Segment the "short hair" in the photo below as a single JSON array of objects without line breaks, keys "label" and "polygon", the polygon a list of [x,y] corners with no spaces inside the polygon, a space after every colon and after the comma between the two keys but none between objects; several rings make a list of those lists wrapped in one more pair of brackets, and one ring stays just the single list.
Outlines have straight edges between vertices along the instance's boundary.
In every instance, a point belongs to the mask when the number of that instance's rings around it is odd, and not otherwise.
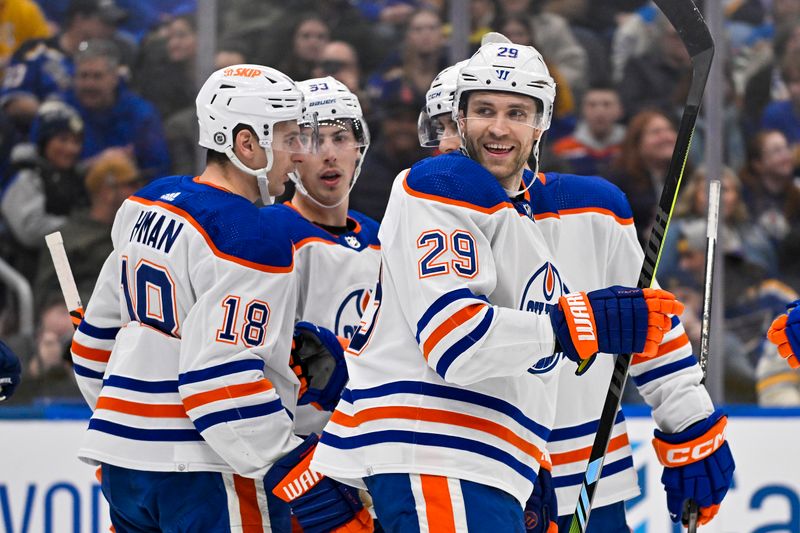
[{"label": "short hair", "polygon": [[121,60],[121,55],[118,47],[114,42],[106,39],[92,39],[81,44],[78,51],[75,56],[74,61],[77,66],[80,63],[98,58],[105,58],[109,65],[109,68],[115,70],[120,66]]}]

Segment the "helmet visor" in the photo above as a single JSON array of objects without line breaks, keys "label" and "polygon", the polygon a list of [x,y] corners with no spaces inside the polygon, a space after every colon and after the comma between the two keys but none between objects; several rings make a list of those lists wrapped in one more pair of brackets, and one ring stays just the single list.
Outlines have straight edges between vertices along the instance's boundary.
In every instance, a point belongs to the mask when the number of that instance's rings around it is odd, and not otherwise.
[{"label": "helmet visor", "polygon": [[306,121],[301,124],[297,121],[293,120],[280,121],[273,124],[273,130],[271,138],[266,144],[274,151],[309,154],[317,152],[319,147],[319,126],[314,118],[310,121]]},{"label": "helmet visor", "polygon": [[446,139],[458,137],[458,132],[455,124],[449,114],[445,113],[431,117],[423,107],[418,118],[418,136],[421,147],[433,148],[438,147],[441,141]]}]

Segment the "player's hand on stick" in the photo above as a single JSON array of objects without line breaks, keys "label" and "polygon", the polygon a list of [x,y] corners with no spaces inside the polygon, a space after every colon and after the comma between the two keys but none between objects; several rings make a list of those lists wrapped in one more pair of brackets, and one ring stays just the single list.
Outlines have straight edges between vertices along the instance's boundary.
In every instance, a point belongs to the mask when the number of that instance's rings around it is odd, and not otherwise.
[{"label": "player's hand on stick", "polygon": [[664,335],[671,327],[671,315],[681,315],[684,306],[670,292],[659,289],[642,289],[614,286],[589,292],[573,293],[560,297],[558,307],[549,315],[558,341],[566,356],[578,363],[599,352],[614,354],[640,354],[646,357],[654,357]]},{"label": "player's hand on stick", "polygon": [[290,364],[301,383],[298,405],[311,404],[322,410],[329,411],[333,410],[339,400],[343,389],[348,379],[346,364],[344,358],[344,342],[330,331],[307,322],[298,322],[295,327]]},{"label": "player's hand on stick", "polygon": [[558,533],[558,509],[556,493],[552,481],[551,471],[542,464],[535,482],[533,491],[525,506],[524,515],[526,531],[532,533]]},{"label": "player's hand on stick", "polygon": [[774,320],[767,333],[767,339],[778,347],[778,352],[782,357],[786,359],[790,367],[794,369],[800,368],[800,359],[798,355],[800,351],[800,300],[796,300],[787,306],[787,313],[782,314]]},{"label": "player's hand on stick", "polygon": [[3,341],[0,341],[0,402],[11,397],[20,381],[21,373],[21,365],[19,359]]},{"label": "player's hand on stick", "polygon": [[699,525],[707,524],[717,513],[720,505],[732,483],[735,466],[734,460],[724,434],[727,418],[720,409],[704,420],[678,433],[667,434],[655,429],[654,446],[658,457],[664,468],[661,480],[667,494],[667,504],[672,521],[677,523],[681,519],[685,502],[689,500],[696,502],[699,508]]},{"label": "player's hand on stick", "polygon": [[357,533],[373,531],[373,521],[361,500],[357,489],[340,483],[309,469],[309,465],[318,440],[317,436],[312,434],[299,446],[275,463],[264,478],[265,489],[289,504],[304,533]]}]

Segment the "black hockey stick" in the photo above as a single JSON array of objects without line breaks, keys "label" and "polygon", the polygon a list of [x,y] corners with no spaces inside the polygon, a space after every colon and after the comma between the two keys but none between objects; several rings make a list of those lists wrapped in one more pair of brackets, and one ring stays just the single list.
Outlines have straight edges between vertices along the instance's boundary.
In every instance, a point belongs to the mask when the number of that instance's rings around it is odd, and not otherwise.
[{"label": "black hockey stick", "polygon": [[[638,284],[639,288],[650,287],[653,281],[682,178],[695,124],[709,72],[714,52],[714,43],[703,18],[693,0],[654,0],[657,5],[677,31],[691,57],[692,67],[692,77],[686,104],[679,127],[676,143],[657,210],[654,224],[645,251],[645,256]],[[632,356],[628,354],[618,354],[599,424],[569,531],[571,533],[584,533],[587,527],[595,490],[600,477],[607,448],[613,429]]]}]

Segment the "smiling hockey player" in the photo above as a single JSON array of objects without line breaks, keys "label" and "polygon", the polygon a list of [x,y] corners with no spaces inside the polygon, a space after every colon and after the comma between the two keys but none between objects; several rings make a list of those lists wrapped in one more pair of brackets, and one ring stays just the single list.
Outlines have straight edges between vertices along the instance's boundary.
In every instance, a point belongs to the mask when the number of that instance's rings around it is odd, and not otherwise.
[{"label": "smiling hockey player", "polygon": [[[457,152],[422,161],[396,178],[380,233],[382,265],[380,278],[361,326],[349,344],[347,358],[350,381],[316,449],[312,467],[325,474],[370,490],[381,525],[389,531],[431,530],[524,531],[523,506],[530,496],[553,420],[559,351],[578,361],[598,351],[628,350],[653,356],[669,324],[668,315],[682,308],[668,292],[617,287],[564,297],[548,316],[519,309],[530,279],[553,262],[548,241],[532,218],[523,168],[551,118],[554,88],[540,55],[530,47],[493,43],[483,46],[460,71],[456,95],[458,124],[469,158]],[[531,366],[542,370],[536,374],[527,373]]]}]

